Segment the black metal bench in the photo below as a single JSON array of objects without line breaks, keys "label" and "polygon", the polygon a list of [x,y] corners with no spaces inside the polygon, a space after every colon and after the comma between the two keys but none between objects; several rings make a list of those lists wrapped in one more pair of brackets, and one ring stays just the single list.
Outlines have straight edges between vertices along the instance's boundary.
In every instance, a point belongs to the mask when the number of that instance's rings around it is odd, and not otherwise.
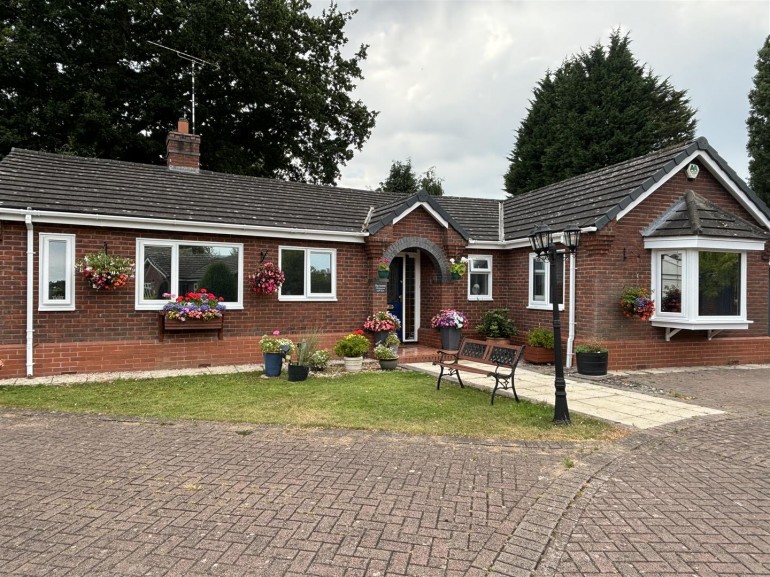
[{"label": "black metal bench", "polygon": [[[495,379],[495,385],[491,397],[491,404],[494,404],[495,395],[498,388],[505,390],[511,389],[517,403],[519,401],[514,384],[514,375],[516,367],[522,356],[525,346],[517,346],[486,341],[463,338],[460,343],[458,350],[438,350],[439,359],[432,364],[441,367],[437,382],[437,389],[439,389],[446,368],[448,376],[456,376],[461,386],[464,387],[459,370],[486,375]],[[493,366],[495,370],[477,367],[467,364],[468,361]]]}]

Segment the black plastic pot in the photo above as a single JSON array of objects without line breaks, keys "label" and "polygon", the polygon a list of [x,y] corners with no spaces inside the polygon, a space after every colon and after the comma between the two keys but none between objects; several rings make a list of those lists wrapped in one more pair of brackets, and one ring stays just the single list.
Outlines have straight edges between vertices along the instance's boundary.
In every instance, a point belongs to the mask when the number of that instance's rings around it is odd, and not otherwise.
[{"label": "black plastic pot", "polygon": [[578,373],[584,375],[599,376],[607,374],[608,362],[608,352],[577,352],[576,355]]},{"label": "black plastic pot", "polygon": [[288,364],[288,381],[303,381],[308,378],[309,370],[309,366],[304,365],[292,364]]}]

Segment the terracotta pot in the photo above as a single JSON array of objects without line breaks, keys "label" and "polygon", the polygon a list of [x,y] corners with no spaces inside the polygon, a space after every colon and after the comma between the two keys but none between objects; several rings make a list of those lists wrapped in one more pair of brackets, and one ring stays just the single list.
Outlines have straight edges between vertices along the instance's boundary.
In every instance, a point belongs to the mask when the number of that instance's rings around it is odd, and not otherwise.
[{"label": "terracotta pot", "polygon": [[535,364],[543,364],[554,363],[555,359],[555,354],[554,349],[549,349],[542,347],[525,346],[523,356],[525,361]]}]

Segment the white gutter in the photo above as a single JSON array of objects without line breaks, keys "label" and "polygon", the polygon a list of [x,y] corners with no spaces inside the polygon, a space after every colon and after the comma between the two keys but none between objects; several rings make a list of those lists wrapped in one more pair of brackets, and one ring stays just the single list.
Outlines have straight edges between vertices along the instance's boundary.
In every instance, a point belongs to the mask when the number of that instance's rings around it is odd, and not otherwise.
[{"label": "white gutter", "polygon": [[34,356],[33,358],[34,324],[34,319],[33,315],[34,305],[34,237],[32,221],[32,216],[28,211],[24,219],[27,230],[27,270],[26,303],[26,377],[33,377]]},{"label": "white gutter", "polygon": [[364,243],[369,232],[334,231],[317,229],[305,229],[290,227],[218,223],[172,219],[156,219],[141,217],[127,217],[110,215],[70,213],[66,212],[29,209],[25,210],[4,208],[0,212],[6,220],[24,221],[28,214],[34,216],[37,223],[48,223],[106,227],[129,228],[205,234],[223,234],[244,236],[298,238],[296,239]]}]

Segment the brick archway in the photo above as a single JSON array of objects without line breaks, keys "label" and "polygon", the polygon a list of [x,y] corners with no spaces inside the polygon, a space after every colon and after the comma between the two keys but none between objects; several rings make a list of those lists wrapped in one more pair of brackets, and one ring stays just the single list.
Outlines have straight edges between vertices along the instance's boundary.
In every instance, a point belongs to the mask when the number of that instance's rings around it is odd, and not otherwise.
[{"label": "brick archway", "polygon": [[413,236],[401,238],[390,245],[383,253],[383,258],[390,261],[399,253],[411,248],[418,248],[426,253],[437,271],[439,271],[438,278],[439,282],[443,284],[449,283],[451,279],[451,273],[449,267],[449,261],[442,248],[435,243],[425,238]]}]

